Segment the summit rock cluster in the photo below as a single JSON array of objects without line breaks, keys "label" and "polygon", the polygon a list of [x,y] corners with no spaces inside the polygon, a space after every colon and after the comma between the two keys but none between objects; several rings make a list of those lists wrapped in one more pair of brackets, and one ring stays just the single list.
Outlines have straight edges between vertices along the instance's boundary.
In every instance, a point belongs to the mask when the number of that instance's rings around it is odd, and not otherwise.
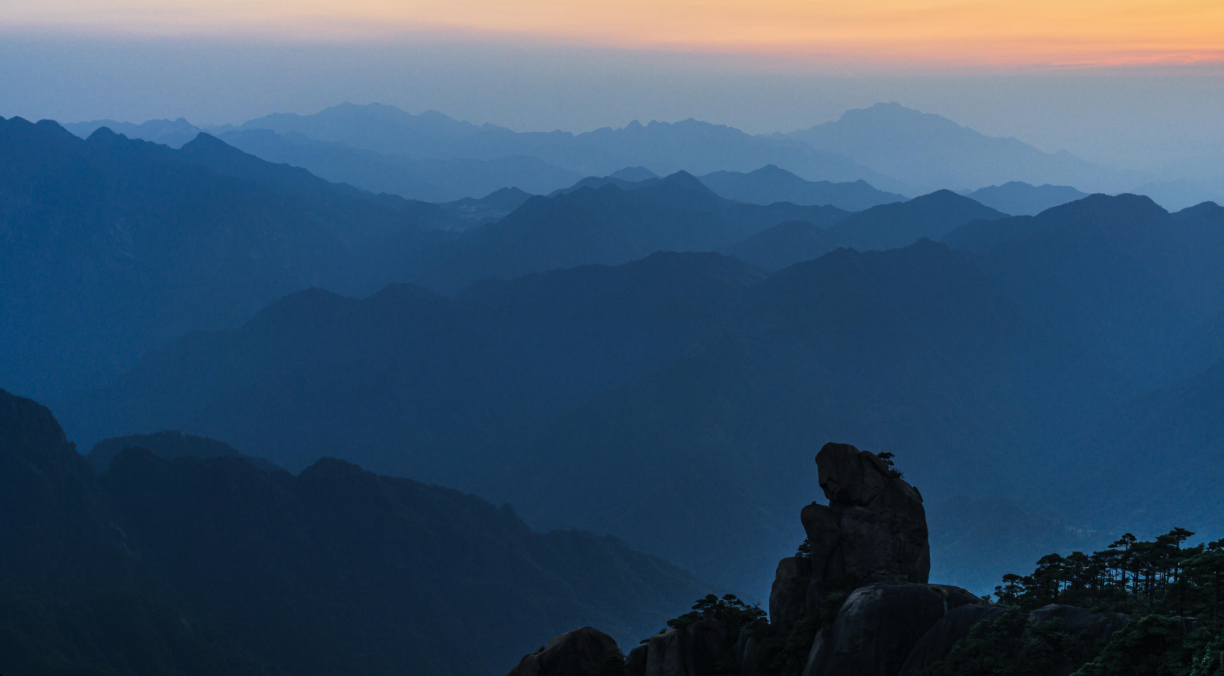
[{"label": "summit rock cluster", "polygon": [[[799,515],[808,538],[797,554],[779,561],[769,600],[769,616],[729,595],[720,600],[712,595],[624,656],[622,672],[620,650],[611,640],[590,627],[564,635],[524,659],[510,676],[725,676],[912,676],[947,658],[978,622],[1000,618],[1004,609],[957,586],[929,583],[930,561],[929,535],[921,492],[906,481],[885,454],[878,455],[846,444],[827,443],[816,456],[819,483],[828,504],[810,503]],[[1049,605],[1030,614],[1020,631],[1025,632],[1057,618],[1060,626],[1099,647],[1127,622],[1125,616],[1107,617],[1069,606]]]},{"label": "summit rock cluster", "polygon": [[769,601],[770,619],[784,633],[803,612],[816,613],[826,595],[839,589],[850,590],[873,583],[927,583],[930,567],[928,532],[921,494],[878,456],[846,444],[828,443],[816,456],[820,484],[829,505],[813,502],[802,509],[801,519],[807,538],[808,552],[779,562]]}]

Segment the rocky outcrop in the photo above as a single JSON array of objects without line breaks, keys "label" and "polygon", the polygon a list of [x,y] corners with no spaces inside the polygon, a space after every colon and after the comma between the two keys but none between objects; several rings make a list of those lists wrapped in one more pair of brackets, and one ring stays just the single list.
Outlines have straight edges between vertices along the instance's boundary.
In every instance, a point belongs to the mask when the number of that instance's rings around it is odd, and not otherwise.
[{"label": "rocky outcrop", "polygon": [[771,590],[768,607],[769,619],[779,635],[786,636],[804,611],[807,603],[806,596],[812,581],[811,558],[796,556],[782,559],[778,564]]},{"label": "rocky outcrop", "polygon": [[[925,513],[921,494],[876,455],[846,444],[828,443],[816,455],[820,484],[829,505],[813,503],[803,508],[800,515],[810,548],[806,565],[790,559],[780,562],[770,596],[770,619],[784,635],[803,612],[815,614],[827,594],[835,590],[850,591],[862,586],[879,582],[891,584],[926,583],[929,575],[930,553]],[[804,571],[809,575],[806,584],[797,579]]]},{"label": "rocky outcrop", "polygon": [[930,568],[930,555],[925,514],[920,493],[892,470],[876,455],[845,444],[825,444],[816,457],[820,485],[828,501],[828,507],[814,503],[802,509],[801,518],[810,542],[813,576],[820,574],[824,582],[844,578],[856,585],[884,582],[889,584],[927,582]]},{"label": "rocky outcrop", "polygon": [[[959,587],[927,583],[930,565],[928,534],[922,497],[883,457],[842,444],[826,444],[816,457],[820,484],[829,505],[809,504],[800,514],[809,541],[799,554],[779,561],[769,599],[769,624],[762,623],[758,613],[728,596],[748,617],[711,612],[718,598],[707,595],[684,620],[692,623],[656,635],[630,653],[623,666],[624,676],[754,676],[776,672],[780,664],[788,674],[803,666],[802,676],[915,676],[947,658],[960,659],[967,653],[953,651],[980,622],[1004,618],[986,629],[986,637],[1033,638],[1038,645],[1048,622],[1079,637],[1071,642],[1091,653],[1099,652],[1128,621],[1126,615],[1100,614],[1068,605],[1049,605],[1027,614],[994,605]],[[1052,662],[1051,676],[1068,676],[1080,662]],[[1191,618],[1172,618],[1183,635],[1195,625]],[[979,641],[965,647],[971,652],[983,643]]]},{"label": "rocky outcrop", "polygon": [[896,676],[913,649],[934,625],[951,611],[963,606],[983,604],[982,600],[964,589],[945,585],[907,584],[895,585],[876,583],[856,590],[847,599],[831,625],[821,632],[812,648],[803,676]]},{"label": "rocky outcrop", "polygon": [[705,618],[685,627],[664,632],[651,637],[648,644],[645,676],[709,676],[719,672],[720,668],[737,664],[735,650],[739,634],[717,619]]},{"label": "rocky outcrop", "polygon": [[[730,626],[718,617],[707,616],[691,624],[654,635],[646,644],[631,651],[623,666],[625,676],[712,676],[716,674],[756,674],[779,654],[779,639],[801,651],[785,659],[801,659],[807,651],[806,676],[896,676],[916,646],[940,620],[960,607],[982,605],[982,600],[961,588],[927,584],[930,565],[928,533],[921,494],[882,458],[849,445],[829,443],[816,456],[820,486],[829,504],[811,503],[800,514],[809,544],[801,554],[779,561],[769,599],[769,620],[775,638],[762,639],[760,628]],[[942,655],[973,624],[965,614],[960,623],[946,622],[929,640],[923,654]],[[806,647],[822,603],[834,591],[848,594],[829,627],[823,628],[809,652]]]},{"label": "rocky outcrop", "polygon": [[625,664],[625,676],[644,676],[646,672],[648,656],[648,646],[644,645],[640,645],[632,650],[626,657]]},{"label": "rocky outcrop", "polygon": [[559,635],[536,652],[524,657],[508,676],[610,676],[621,671],[622,654],[615,642],[609,635],[589,627]]},{"label": "rocky outcrop", "polygon": [[956,644],[968,635],[974,625],[983,620],[995,618],[1005,612],[1003,608],[986,604],[974,605],[970,604],[953,609],[938,620],[914,646],[900,669],[898,676],[909,676],[931,666],[948,656]]}]

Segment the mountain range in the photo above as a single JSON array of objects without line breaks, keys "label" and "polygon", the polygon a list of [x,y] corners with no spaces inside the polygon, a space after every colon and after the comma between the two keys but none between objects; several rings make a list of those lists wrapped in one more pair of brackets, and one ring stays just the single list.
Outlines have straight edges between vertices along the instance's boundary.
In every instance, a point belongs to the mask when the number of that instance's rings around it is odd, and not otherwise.
[{"label": "mountain range", "polygon": [[[75,437],[85,439],[174,428],[224,440],[245,452],[297,470],[330,453],[382,472],[435,481],[510,502],[536,527],[579,527],[616,536],[730,588],[761,594],[760,563],[795,545],[796,534],[775,530],[771,516],[798,510],[807,476],[780,476],[770,468],[808,454],[826,438],[844,438],[904,456],[908,475],[930,497],[1029,499],[1076,483],[1071,454],[1093,425],[1155,387],[1169,387],[1187,376],[1187,345],[1202,345],[1198,365],[1216,358],[1203,332],[1224,316],[1224,279],[1216,262],[1224,253],[1222,209],[1210,204],[1170,215],[1146,198],[1094,196],[1028,217],[1007,217],[950,191],[838,218],[826,228],[869,238],[895,236],[894,224],[921,223],[915,214],[949,212],[971,221],[931,220],[932,235],[950,231],[944,245],[927,240],[885,251],[836,250],[768,275],[733,258],[707,253],[661,253],[617,266],[589,265],[478,283],[452,297],[399,285],[359,301],[315,290],[286,297],[236,330],[192,334],[149,354],[119,385],[61,406]],[[532,200],[500,225],[527,234],[533,210],[646,201],[654,189],[666,204],[723,204],[692,177],[678,176],[628,192],[612,186]],[[1145,475],[1140,462],[1111,461],[1136,481]],[[730,524],[743,536],[732,543],[714,534]],[[491,261],[538,245],[505,245]],[[552,234],[518,242],[565,241]],[[1161,492],[1140,499],[1154,510]]]},{"label": "mountain range", "polygon": [[1089,195],[1069,186],[1054,186],[1049,184],[1038,186],[1016,181],[1012,181],[998,186],[990,186],[966,193],[967,197],[1004,213],[1015,216],[1033,216],[1051,208],[1082,199]]},{"label": "mountain range", "polygon": [[[668,563],[631,550],[614,539],[576,531],[532,532],[507,505],[500,508],[474,496],[405,479],[380,476],[338,459],[322,458],[296,476],[228,454],[164,458],[138,445],[121,449],[100,475],[78,454],[46,407],[0,390],[0,670],[15,676],[59,674],[173,676],[309,674],[401,674],[409,664],[413,674],[500,674],[545,637],[570,627],[599,623],[624,642],[653,632],[670,614],[708,590],[706,585]],[[111,445],[137,444],[148,439],[128,438]]]},{"label": "mountain range", "polygon": [[815,150],[801,142],[753,136],[728,126],[690,120],[674,123],[653,122],[644,125],[635,121],[620,129],[605,128],[578,134],[566,132],[515,132],[502,127],[461,122],[432,111],[415,116],[390,106],[375,104],[360,106],[345,103],[308,116],[279,114],[244,122],[238,130],[265,129],[282,135],[296,133],[316,140],[343,144],[353,148],[414,158],[495,160],[499,158],[529,156],[584,176],[604,176],[625,167],[643,166],[660,175],[683,170],[696,175],[720,171],[751,171],[773,163],[810,180],[842,181],[863,179],[882,189],[891,189],[894,181],[839,155]]},{"label": "mountain range", "polygon": [[974,221],[988,221],[1002,219],[1007,215],[968,198],[945,190],[902,202],[884,204],[848,215],[829,225],[798,221],[785,222],[720,250],[767,270],[777,270],[796,263],[817,258],[840,247],[869,251],[905,247],[924,238],[938,240],[948,235],[961,226]]},{"label": "mountain range", "polygon": [[453,252],[441,257],[436,265],[419,278],[425,286],[445,292],[455,292],[483,279],[516,277],[525,274],[589,264],[619,264],[644,257],[658,251],[708,251],[718,249],[788,220],[802,220],[828,226],[848,213],[830,206],[798,206],[784,202],[766,206],[734,202],[721,198],[690,174],[679,172],[665,178],[633,183],[611,178],[586,180],[575,189],[532,199],[500,221],[469,231],[449,244]]},{"label": "mountain range", "polygon": [[715,193],[725,198],[750,203],[766,205],[779,202],[785,202],[801,205],[829,205],[848,211],[861,211],[877,205],[904,201],[908,199],[901,195],[877,190],[862,179],[851,183],[835,183],[828,181],[807,181],[774,165],[769,165],[748,173],[727,171],[714,172],[700,177],[701,181]]},{"label": "mountain range", "polygon": [[530,155],[505,156],[488,159],[420,157],[390,154],[361,147],[352,147],[339,142],[314,140],[296,132],[280,134],[268,129],[241,129],[224,132],[218,136],[231,145],[268,161],[302,167],[330,181],[350,184],[375,193],[390,193],[413,199],[435,202],[447,202],[465,198],[480,197],[504,188],[512,188],[535,194],[546,193],[579,180],[582,174],[550,164]]},{"label": "mountain range", "polygon": [[[1180,411],[1211,408],[1209,366],[1218,360],[1224,300],[1218,262],[1224,253],[1221,207],[1209,203],[1171,214],[1144,197],[1094,195],[1018,217],[946,190],[851,213],[835,207],[728,200],[686,171],[659,177],[646,165],[618,155],[616,171],[543,197],[508,189],[483,197],[431,205],[324,181],[304,170],[261,160],[204,133],[177,150],[99,130],[80,140],[52,122],[4,121],[4,229],[5,320],[28,330],[6,334],[2,378],[15,389],[45,388],[74,438],[83,441],[172,429],[220,440],[238,452],[299,471],[330,455],[383,473],[442,483],[513,504],[535,527],[582,527],[674,561],[719,584],[762,598],[761,565],[796,546],[796,533],[770,526],[801,505],[800,474],[779,479],[775,468],[834,438],[904,455],[911,478],[937,501],[1012,500],[1017,509],[991,511],[1030,523],[1058,523],[1023,516],[1035,481],[1067,515],[1104,512],[1072,509],[1084,469],[1071,459],[1102,458],[1119,445],[1094,427],[1166,429],[1133,413],[1145,409],[1176,421]],[[418,136],[451,140],[509,133],[426,116]],[[1014,210],[1069,196],[1058,188],[1005,185],[982,199],[1013,199]],[[723,190],[748,189],[763,176],[801,194],[813,186],[768,168],[759,174],[722,172]],[[1142,463],[1120,462],[1114,480],[1139,486]],[[629,138],[704,132],[655,125],[616,138]],[[1160,511],[1160,489],[1120,509]],[[731,524],[746,539],[729,543],[712,524]],[[963,506],[952,508],[945,522],[964,529]],[[1208,430],[1202,442],[1186,437],[1187,449],[1211,449]],[[408,124],[392,110],[387,125]]]},{"label": "mountain range", "polygon": [[29,393],[97,386],[130,366],[142,352],[186,331],[236,324],[279,296],[315,285],[352,293],[367,293],[390,282],[411,278],[422,253],[441,239],[456,216],[436,205],[371,194],[324,181],[303,170],[258,160],[204,134],[178,149],[126,138],[102,127],[84,141],[49,120],[35,124],[14,117],[0,122],[0,238],[8,244],[0,252],[0,280],[6,288],[0,306],[5,325],[24,328],[0,335],[0,350],[21,357],[0,362],[0,380]]},{"label": "mountain range", "polygon": [[[234,125],[196,127],[184,120],[153,120],[140,125],[104,120],[69,124],[65,127],[84,137],[103,126],[128,136],[179,147],[204,130],[262,159],[306,168],[322,178],[372,191],[437,202],[481,197],[501,188],[514,187],[541,195],[570,185],[583,176],[606,176],[626,166],[640,166],[660,176],[682,170],[698,175],[756,172],[772,164],[813,183],[863,181],[886,192],[913,195],[944,189],[966,192],[1013,182],[1075,186],[1093,193],[1129,191],[1149,195],[1168,209],[1180,209],[1220,195],[1218,189],[1185,181],[1160,180],[1096,165],[1064,152],[1046,153],[1013,138],[990,137],[942,117],[891,103],[847,111],[839,120],[786,134],[753,136],[729,127],[691,120],[675,123],[632,124],[577,134],[565,132],[517,132],[491,124],[475,125],[432,111],[414,115],[384,104],[343,104],[309,115],[275,114]],[[767,184],[724,190],[715,177],[710,186],[725,197],[762,203],[768,201],[829,204],[856,211],[881,202],[823,202],[821,186],[773,187]],[[1012,215],[1035,215],[1032,204]]]},{"label": "mountain range", "polygon": [[1106,168],[1083,160],[1065,151],[1046,153],[1014,138],[990,137],[940,116],[907,108],[896,103],[879,103],[868,108],[847,111],[838,120],[776,137],[799,140],[815,149],[850,157],[921,192],[943,189],[972,189],[1014,181],[1042,184],[1073,185],[1093,191],[1114,192],[1131,188],[1142,180],[1140,175]]}]

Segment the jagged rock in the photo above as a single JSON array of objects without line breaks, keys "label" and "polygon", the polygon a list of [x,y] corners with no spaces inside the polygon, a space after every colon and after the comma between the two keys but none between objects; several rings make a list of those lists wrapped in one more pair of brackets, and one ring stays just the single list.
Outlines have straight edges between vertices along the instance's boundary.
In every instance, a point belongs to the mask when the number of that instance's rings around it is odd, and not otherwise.
[{"label": "jagged rock", "polygon": [[615,641],[609,635],[589,627],[559,635],[540,650],[524,657],[508,676],[564,676],[601,675],[608,672],[609,665],[621,659],[621,653]]},{"label": "jagged rock", "polygon": [[910,652],[897,676],[908,676],[928,667],[947,657],[957,642],[966,637],[974,625],[983,620],[997,617],[1006,611],[998,606],[969,604],[953,609],[937,621],[923,636]]},{"label": "jagged rock", "polygon": [[814,503],[802,508],[801,519],[811,547],[812,589],[809,593],[808,611],[813,613],[827,590],[837,587],[853,588],[878,582],[893,584],[928,582],[930,554],[925,513],[920,492],[894,474],[878,456],[845,444],[828,443],[816,456],[820,485],[829,503],[825,506]]},{"label": "jagged rock", "polygon": [[668,631],[651,637],[648,646],[646,676],[709,676],[715,673],[719,665],[733,662],[735,658],[734,649],[739,636],[731,631],[722,621],[707,617],[681,629]]},{"label": "jagged rock", "polygon": [[849,444],[827,443],[818,454],[816,460],[818,467],[818,481],[830,503],[845,506],[866,506],[872,503],[892,482],[887,465],[873,453],[861,451]]},{"label": "jagged rock", "polygon": [[789,557],[781,560],[777,567],[769,598],[768,609],[770,622],[780,636],[785,636],[799,618],[805,607],[807,594],[812,576],[811,559],[806,557]]},{"label": "jagged rock", "polygon": [[645,676],[647,667],[648,653],[648,649],[647,645],[640,645],[629,652],[625,661],[625,676]]},{"label": "jagged rock", "polygon": [[814,643],[803,676],[895,676],[920,639],[947,613],[961,606],[983,604],[982,600],[962,588],[943,585],[911,584],[893,585],[879,583],[857,589],[847,599],[830,627],[823,630]]}]

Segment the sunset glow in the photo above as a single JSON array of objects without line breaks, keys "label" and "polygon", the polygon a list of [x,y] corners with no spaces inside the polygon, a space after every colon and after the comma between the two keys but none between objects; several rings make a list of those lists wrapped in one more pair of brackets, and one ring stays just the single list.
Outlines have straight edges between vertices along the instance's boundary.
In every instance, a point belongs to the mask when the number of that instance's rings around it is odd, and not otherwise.
[{"label": "sunset glow", "polygon": [[172,4],[145,0],[52,0],[2,8],[0,26],[12,29],[52,29],[90,32],[205,35],[238,33],[273,38],[340,39],[402,37],[496,37],[630,48],[732,53],[783,54],[832,62],[986,65],[1106,65],[1224,61],[1224,4],[1216,0],[1083,0],[1019,2],[999,0],[867,0],[855,3],[772,0],[750,3],[728,0],[687,0],[666,2],[583,0],[533,0],[511,3],[494,0],[451,0],[447,2],[419,2],[311,0],[189,0]]}]

